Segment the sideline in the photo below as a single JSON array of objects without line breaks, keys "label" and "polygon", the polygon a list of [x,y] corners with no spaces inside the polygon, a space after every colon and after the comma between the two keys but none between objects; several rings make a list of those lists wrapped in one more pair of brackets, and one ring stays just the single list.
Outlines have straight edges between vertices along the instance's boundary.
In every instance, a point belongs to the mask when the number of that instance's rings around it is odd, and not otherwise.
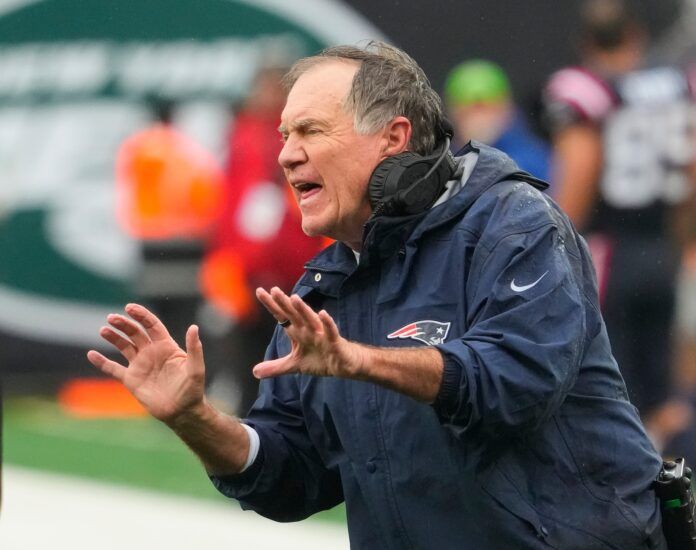
[{"label": "sideline", "polygon": [[109,550],[166,548],[170,550],[189,550],[194,547],[209,550],[249,549],[260,550],[294,549],[311,550],[348,550],[349,544],[345,527],[310,521],[291,524],[274,523],[250,512],[242,512],[236,503],[218,503],[187,497],[173,496],[23,468],[3,465],[2,508],[0,515],[0,548],[11,550],[91,550],[95,548]]}]

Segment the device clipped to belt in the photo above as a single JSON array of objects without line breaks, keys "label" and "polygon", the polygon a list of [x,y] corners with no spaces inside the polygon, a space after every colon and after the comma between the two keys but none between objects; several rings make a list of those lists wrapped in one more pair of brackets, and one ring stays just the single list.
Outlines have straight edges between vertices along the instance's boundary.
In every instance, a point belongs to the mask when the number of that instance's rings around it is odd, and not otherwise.
[{"label": "device clipped to belt", "polygon": [[686,466],[684,458],[678,458],[674,460],[664,461],[661,469],[654,483],[655,491],[661,503],[662,521],[663,531],[669,550],[696,550],[696,506],[691,487],[692,470]]}]

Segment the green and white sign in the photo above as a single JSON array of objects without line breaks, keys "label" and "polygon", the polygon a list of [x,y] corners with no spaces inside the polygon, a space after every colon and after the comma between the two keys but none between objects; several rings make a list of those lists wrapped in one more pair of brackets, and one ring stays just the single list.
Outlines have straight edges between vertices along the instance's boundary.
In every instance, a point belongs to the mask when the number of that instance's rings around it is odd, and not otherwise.
[{"label": "green and white sign", "polygon": [[96,333],[106,314],[130,299],[129,289],[136,265],[136,249],[116,224],[114,212],[114,156],[123,138],[147,124],[150,116],[142,99],[158,93],[178,102],[177,124],[210,149],[222,155],[224,134],[229,119],[229,104],[244,95],[258,66],[289,61],[333,43],[354,43],[381,36],[378,30],[338,0],[0,0],[0,331],[39,341],[90,346],[101,345]]}]

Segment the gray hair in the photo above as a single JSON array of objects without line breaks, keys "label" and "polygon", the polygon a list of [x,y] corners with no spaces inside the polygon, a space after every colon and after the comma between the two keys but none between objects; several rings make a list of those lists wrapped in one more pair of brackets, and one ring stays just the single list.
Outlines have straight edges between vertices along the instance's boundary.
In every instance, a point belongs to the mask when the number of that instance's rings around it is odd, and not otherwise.
[{"label": "gray hair", "polygon": [[343,60],[359,62],[359,68],[354,77],[350,91],[344,101],[346,111],[354,114],[354,127],[359,134],[370,134],[377,131],[397,116],[405,116],[412,124],[412,136],[408,149],[423,155],[431,153],[440,138],[443,116],[442,100],[432,88],[424,72],[412,58],[400,49],[379,41],[371,41],[363,48],[348,46],[336,46],[325,49],[317,55],[301,59],[294,64],[284,78],[284,85],[289,90],[302,75],[315,66],[331,60]]}]

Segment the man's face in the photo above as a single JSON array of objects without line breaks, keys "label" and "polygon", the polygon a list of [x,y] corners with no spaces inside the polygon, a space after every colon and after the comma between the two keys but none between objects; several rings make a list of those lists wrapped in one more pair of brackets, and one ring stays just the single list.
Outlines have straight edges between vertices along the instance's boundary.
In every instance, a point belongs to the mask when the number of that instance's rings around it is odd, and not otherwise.
[{"label": "man's face", "polygon": [[311,68],[299,78],[290,91],[281,118],[281,130],[285,143],[278,159],[292,188],[302,215],[302,225],[304,232],[311,236],[322,235],[342,241],[356,250],[360,248],[363,226],[371,213],[367,192],[368,181],[375,167],[385,156],[386,139],[381,131],[371,135],[358,135],[354,129],[353,114],[343,111],[343,103],[349,91],[358,65],[352,62],[329,60]]}]

